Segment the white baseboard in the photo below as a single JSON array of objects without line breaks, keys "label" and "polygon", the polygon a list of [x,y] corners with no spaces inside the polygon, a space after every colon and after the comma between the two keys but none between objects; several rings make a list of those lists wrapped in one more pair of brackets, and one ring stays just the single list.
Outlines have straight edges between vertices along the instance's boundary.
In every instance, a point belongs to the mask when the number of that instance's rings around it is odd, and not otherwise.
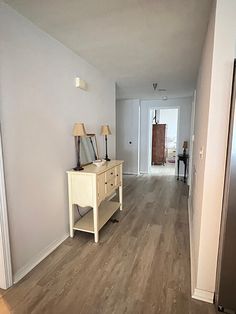
[{"label": "white baseboard", "polygon": [[193,293],[192,298],[198,300],[210,303],[213,303],[214,299],[214,293],[212,292],[207,291],[195,288]]},{"label": "white baseboard", "polygon": [[45,248],[42,250],[35,256],[24,266],[18,271],[14,274],[13,279],[14,284],[15,284],[25,276],[36,266],[52,252],[67,238],[68,238],[69,234],[66,234],[61,237],[61,238],[54,241]]},{"label": "white baseboard", "polygon": [[193,242],[192,229],[193,231],[192,224],[192,219],[191,215],[192,211],[191,206],[191,201],[189,197],[188,199],[188,212],[189,224],[190,244],[190,253],[191,281],[191,290],[192,298],[198,300],[210,303],[213,303],[214,299],[214,294],[215,293],[204,290],[203,290],[196,288],[195,268],[194,260],[195,262],[194,255]]},{"label": "white baseboard", "polygon": [[140,173],[134,172],[123,172],[124,175],[138,175]]}]

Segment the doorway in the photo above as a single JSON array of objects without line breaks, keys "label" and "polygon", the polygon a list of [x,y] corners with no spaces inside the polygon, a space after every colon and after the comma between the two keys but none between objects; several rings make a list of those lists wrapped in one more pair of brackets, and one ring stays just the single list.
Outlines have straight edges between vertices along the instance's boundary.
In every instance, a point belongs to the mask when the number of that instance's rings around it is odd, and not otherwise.
[{"label": "doorway", "polygon": [[155,108],[151,109],[150,114],[150,127],[151,125],[150,132],[151,136],[149,156],[149,173],[157,175],[170,175],[174,176],[176,173],[176,161],[178,142],[178,114],[179,108]]}]

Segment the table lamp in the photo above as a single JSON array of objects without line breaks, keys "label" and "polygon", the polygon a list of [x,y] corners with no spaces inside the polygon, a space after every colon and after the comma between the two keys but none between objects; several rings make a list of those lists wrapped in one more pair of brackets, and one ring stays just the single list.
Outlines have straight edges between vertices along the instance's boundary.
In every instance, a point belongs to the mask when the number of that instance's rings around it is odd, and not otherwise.
[{"label": "table lamp", "polygon": [[101,135],[104,135],[105,136],[105,140],[106,154],[105,159],[106,161],[110,161],[109,157],[108,159],[107,146],[107,135],[111,135],[111,131],[110,130],[109,125],[102,125],[101,128]]},{"label": "table lamp", "polygon": [[75,138],[75,144],[77,156],[77,165],[74,169],[75,171],[79,171],[84,169],[81,167],[80,158],[80,138],[81,136],[85,136],[87,135],[85,129],[84,124],[82,123],[75,123],[73,130],[73,135]]},{"label": "table lamp", "polygon": [[186,152],[186,151],[188,147],[188,142],[186,141],[184,141],[183,146],[183,153],[185,156]]}]

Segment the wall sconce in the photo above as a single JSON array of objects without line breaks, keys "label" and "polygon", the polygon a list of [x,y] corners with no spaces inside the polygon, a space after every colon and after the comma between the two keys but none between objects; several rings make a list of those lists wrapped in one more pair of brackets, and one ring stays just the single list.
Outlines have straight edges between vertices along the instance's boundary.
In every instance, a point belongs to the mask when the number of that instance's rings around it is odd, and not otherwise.
[{"label": "wall sconce", "polygon": [[76,77],[75,80],[75,85],[76,87],[86,91],[88,86],[87,85],[86,81],[85,81],[78,77]]}]

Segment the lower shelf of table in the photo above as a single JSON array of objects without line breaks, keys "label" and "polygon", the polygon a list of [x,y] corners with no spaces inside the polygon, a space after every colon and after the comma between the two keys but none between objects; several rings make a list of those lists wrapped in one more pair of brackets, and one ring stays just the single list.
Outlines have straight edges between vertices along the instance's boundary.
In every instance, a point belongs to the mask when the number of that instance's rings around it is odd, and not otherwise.
[{"label": "lower shelf of table", "polygon": [[[120,206],[121,205],[119,202],[109,201],[105,201],[100,204],[100,205],[98,209],[98,230],[100,230],[111,217],[117,210]],[[87,232],[94,233],[93,213],[93,209],[84,216],[76,222],[73,228],[74,230],[78,230]]]}]

